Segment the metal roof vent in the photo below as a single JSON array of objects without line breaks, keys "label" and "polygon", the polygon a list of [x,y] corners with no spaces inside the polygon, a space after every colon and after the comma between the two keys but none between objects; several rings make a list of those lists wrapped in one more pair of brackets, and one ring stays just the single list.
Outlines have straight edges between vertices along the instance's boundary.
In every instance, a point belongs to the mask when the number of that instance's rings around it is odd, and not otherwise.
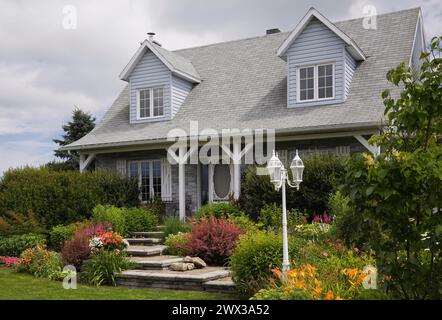
[{"label": "metal roof vent", "polygon": [[266,35],[276,34],[281,32],[281,30],[277,28],[272,28],[274,29],[270,29],[266,30]]},{"label": "metal roof vent", "polygon": [[148,32],[147,35],[149,36],[148,39],[151,43],[152,42],[154,41],[154,36],[157,35],[153,32]]}]

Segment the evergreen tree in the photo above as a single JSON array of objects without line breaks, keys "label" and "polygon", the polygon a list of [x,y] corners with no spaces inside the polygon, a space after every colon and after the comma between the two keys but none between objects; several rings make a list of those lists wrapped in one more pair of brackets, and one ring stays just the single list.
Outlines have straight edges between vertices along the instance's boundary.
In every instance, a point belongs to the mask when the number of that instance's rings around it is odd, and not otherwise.
[{"label": "evergreen tree", "polygon": [[[66,133],[62,135],[62,140],[56,139],[52,140],[60,146],[64,146],[76,141],[83,137],[91,131],[95,126],[95,118],[89,113],[83,112],[80,108],[75,108],[72,113],[72,120],[62,127],[63,131]],[[60,169],[61,166],[63,169],[78,170],[79,168],[79,153],[76,151],[69,151],[54,150],[54,153],[56,157],[65,161],[62,163],[51,163],[47,165],[50,167],[54,166],[54,169]]]}]

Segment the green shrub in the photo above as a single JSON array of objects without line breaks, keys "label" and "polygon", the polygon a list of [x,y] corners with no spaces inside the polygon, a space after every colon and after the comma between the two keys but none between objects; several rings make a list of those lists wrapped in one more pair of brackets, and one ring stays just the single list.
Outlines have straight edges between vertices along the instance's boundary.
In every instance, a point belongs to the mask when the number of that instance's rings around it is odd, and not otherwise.
[{"label": "green shrub", "polygon": [[72,238],[75,233],[76,230],[74,229],[72,225],[64,226],[65,225],[61,225],[54,227],[50,232],[50,238],[49,238],[51,246],[54,250],[59,252],[62,249],[64,242]]},{"label": "green shrub", "polygon": [[92,212],[92,220],[96,223],[108,223],[112,226],[113,230],[117,232],[122,235],[126,235],[126,222],[125,217],[123,213],[123,209],[112,206],[97,205]]},{"label": "green shrub", "polygon": [[35,277],[44,278],[48,278],[52,280],[59,280],[62,269],[62,262],[59,253],[49,251],[43,246],[38,245],[38,246],[31,248],[26,249],[20,256],[21,260],[17,268],[18,271],[32,273]]},{"label": "green shrub", "polygon": [[306,224],[298,225],[295,228],[295,235],[300,237],[304,239],[304,240],[315,241],[319,241],[324,240],[329,233],[331,228],[332,227],[328,224],[318,223],[314,223],[310,224]]},{"label": "green shrub", "polygon": [[25,214],[11,211],[4,213],[4,216],[0,216],[0,236],[15,235],[19,235],[33,233],[37,234],[46,232],[38,218],[31,211]]},{"label": "green shrub", "polygon": [[[272,275],[271,269],[281,267],[282,259],[282,236],[272,231],[258,231],[241,236],[230,258],[230,268],[232,272],[232,277],[241,293],[252,295],[259,290],[268,286],[269,279]],[[300,248],[304,245],[304,241],[294,238],[290,238],[289,242],[290,258],[293,259],[299,255]]]},{"label": "green shrub", "polygon": [[153,209],[149,208],[122,208],[122,214],[124,218],[125,228],[126,233],[135,232],[146,231],[150,231],[154,229],[158,224],[158,214]]},{"label": "green shrub", "polygon": [[65,172],[57,172],[46,169],[25,168],[6,171],[0,181],[0,216],[4,217],[7,211],[24,212],[33,212],[38,220],[44,223],[47,230],[57,225],[71,223],[89,217],[92,210],[98,204],[133,207],[139,205],[139,191],[137,182],[109,172],[99,171],[82,173],[73,171]]},{"label": "green shrub", "polygon": [[185,256],[185,252],[183,248],[184,248],[187,242],[189,241],[190,235],[189,233],[185,233],[179,232],[176,234],[170,234],[166,237],[164,245],[167,246],[167,254],[171,255],[180,256]]},{"label": "green shrub", "polygon": [[98,286],[105,284],[115,286],[116,282],[115,274],[131,268],[134,266],[127,257],[125,253],[120,251],[114,251],[100,250],[89,260],[85,264],[82,270],[81,278],[85,280],[91,285]]},{"label": "green shrub", "polygon": [[189,223],[183,222],[179,219],[174,217],[169,217],[164,220],[164,227],[163,231],[164,235],[164,238],[166,238],[170,235],[175,235],[181,232],[182,233],[186,233],[190,231],[191,230],[191,226]]},{"label": "green shrub", "polygon": [[229,203],[215,203],[213,204],[207,204],[201,207],[198,211],[195,218],[200,220],[204,217],[208,219],[213,216],[217,219],[224,218],[228,218],[232,215],[237,216],[245,215],[240,209],[233,205]]},{"label": "green shrub", "polygon": [[[272,204],[265,204],[261,210],[258,217],[258,221],[266,228],[270,228],[278,230],[282,227],[282,207],[274,203]],[[307,217],[296,210],[287,211],[287,216],[288,230],[293,231],[296,226],[308,223],[307,222]]]},{"label": "green shrub", "polygon": [[35,234],[26,234],[24,235],[18,235],[7,237],[0,237],[0,256],[11,256],[18,257],[25,249],[32,248],[38,245],[43,245],[47,242],[44,236]]},{"label": "green shrub", "polygon": [[234,223],[237,227],[243,231],[243,233],[252,232],[256,231],[264,227],[262,223],[256,223],[249,218],[244,214],[245,215],[230,215],[228,219],[229,220]]},{"label": "green shrub", "polygon": [[[273,269],[281,269],[282,259],[282,236],[272,231],[260,231],[242,236],[233,253],[230,259],[230,267],[233,273],[232,277],[240,291],[245,294],[252,295],[263,289],[271,289],[266,294],[278,296],[280,293],[271,291],[272,282],[269,280],[274,276]],[[339,241],[326,240],[317,242],[307,241],[298,237],[289,237],[289,256],[292,269],[302,268],[304,264],[309,264],[315,267],[323,283],[332,286],[336,285],[335,289],[339,289],[342,278],[340,275],[342,270],[348,268],[356,268],[360,270],[369,265],[374,265],[374,260],[370,255],[357,251],[350,250]]]},{"label": "green shrub", "polygon": [[364,225],[363,221],[359,215],[352,210],[349,197],[342,194],[341,191],[338,191],[331,195],[329,201],[330,214],[333,216],[333,222],[331,230],[331,233],[335,238],[343,240],[346,245],[354,247],[360,247],[364,246],[364,240],[361,236]]},{"label": "green shrub", "polygon": [[[335,191],[340,183],[345,171],[342,158],[334,156],[317,156],[303,159],[305,167],[303,182],[299,191],[293,188],[287,188],[287,210],[296,209],[302,212],[308,212],[311,216],[315,214],[322,214],[327,208],[329,195]],[[256,175],[256,166],[249,166],[245,171],[242,177],[241,188],[241,196],[239,200],[240,208],[244,211],[252,218],[256,221],[261,208],[266,204],[281,203],[281,191],[275,191],[274,187],[271,183],[268,175]]]}]

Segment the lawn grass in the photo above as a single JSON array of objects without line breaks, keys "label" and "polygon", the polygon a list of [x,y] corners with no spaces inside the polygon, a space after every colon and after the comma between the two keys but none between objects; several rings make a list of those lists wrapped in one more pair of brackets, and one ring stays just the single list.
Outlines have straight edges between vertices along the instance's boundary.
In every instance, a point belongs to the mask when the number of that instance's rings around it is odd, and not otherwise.
[{"label": "lawn grass", "polygon": [[225,300],[238,299],[238,297],[231,295],[200,292],[186,291],[151,289],[132,289],[120,287],[109,287],[105,286],[99,287],[94,287],[78,284],[75,290],[67,290],[62,287],[62,283],[45,279],[36,278],[31,275],[19,273],[9,269],[0,268],[0,300]]}]

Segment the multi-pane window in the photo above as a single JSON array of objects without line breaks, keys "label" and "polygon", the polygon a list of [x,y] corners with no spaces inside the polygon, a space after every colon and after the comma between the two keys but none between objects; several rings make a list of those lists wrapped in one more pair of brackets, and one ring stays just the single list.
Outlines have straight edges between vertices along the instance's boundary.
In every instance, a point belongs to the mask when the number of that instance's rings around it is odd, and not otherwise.
[{"label": "multi-pane window", "polygon": [[328,98],[332,98],[333,96],[333,65],[329,64],[328,65],[324,65],[318,66],[318,98],[321,99]]},{"label": "multi-pane window", "polygon": [[304,101],[309,100],[313,100],[314,98],[314,67],[307,67],[305,68],[301,68],[300,71],[300,100]]},{"label": "multi-pane window", "polygon": [[163,114],[163,88],[154,88],[153,91],[153,116],[155,117],[162,116]]},{"label": "multi-pane window", "polygon": [[299,68],[298,76],[299,80],[298,101],[311,101],[325,99],[332,99],[334,96],[334,68],[333,64],[326,64],[322,65],[303,67]]},{"label": "multi-pane window", "polygon": [[141,161],[132,161],[128,163],[129,177],[137,179],[139,184],[140,193],[140,197],[141,201],[146,202],[156,197],[161,197],[161,162],[158,160],[145,160]]},{"label": "multi-pane window", "polygon": [[138,99],[137,103],[138,109],[138,118],[141,119],[164,116],[164,91],[162,87],[143,89],[138,91]]},{"label": "multi-pane window", "polygon": [[151,100],[150,97],[150,90],[148,89],[146,90],[140,90],[139,93],[139,117],[142,118],[148,118],[151,116],[150,109]]}]

